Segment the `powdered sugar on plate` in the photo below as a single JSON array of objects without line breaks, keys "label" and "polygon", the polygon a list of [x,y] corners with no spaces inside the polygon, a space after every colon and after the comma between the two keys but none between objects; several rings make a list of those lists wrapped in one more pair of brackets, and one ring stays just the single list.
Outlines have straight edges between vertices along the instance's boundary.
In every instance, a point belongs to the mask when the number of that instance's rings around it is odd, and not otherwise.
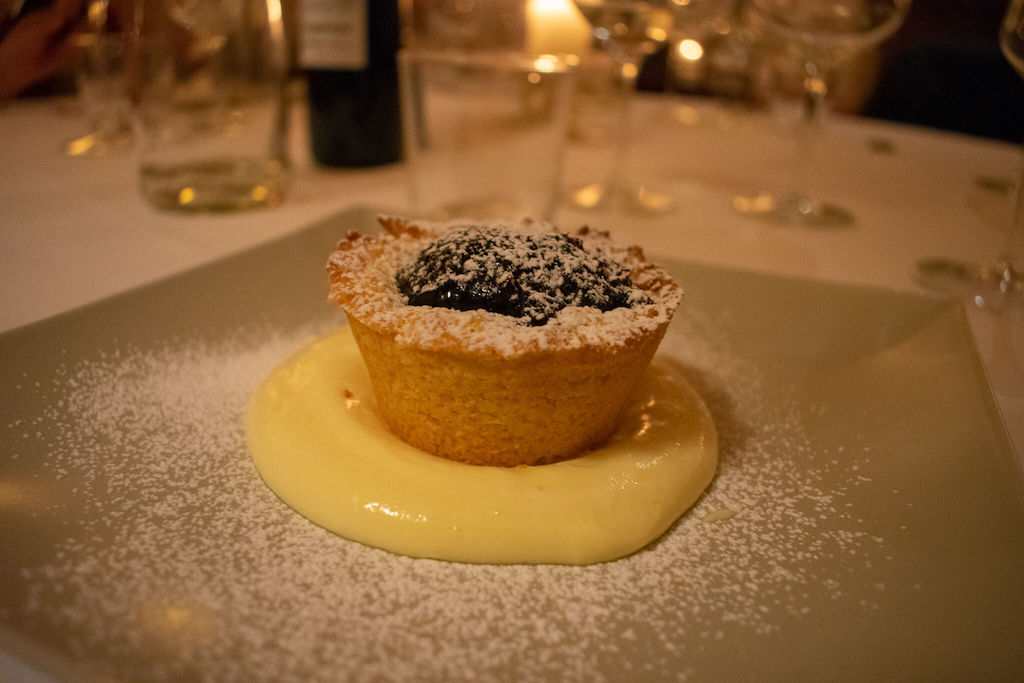
[{"label": "powdered sugar on plate", "polygon": [[[46,399],[50,407],[33,421],[4,426],[14,473],[1,482],[19,512],[20,528],[39,530],[32,552],[2,561],[0,621],[104,675],[133,680],[496,680],[674,678],[702,675],[735,642],[768,637],[844,594],[845,574],[822,569],[844,559],[881,555],[884,540],[867,534],[845,505],[843,488],[822,483],[838,478],[854,488],[858,477],[850,458],[813,457],[794,396],[767,381],[750,354],[720,330],[723,321],[691,314],[674,322],[660,352],[681,364],[712,408],[721,440],[720,470],[706,496],[657,543],[626,559],[590,567],[465,565],[401,557],[334,537],[291,511],[263,485],[246,452],[243,419],[249,395],[271,368],[322,331],[313,327],[299,330],[240,329],[217,342],[183,339],[147,351],[115,343],[86,362],[66,364],[44,382],[27,375],[16,392]],[[25,463],[24,453],[43,450],[44,462]]]}]

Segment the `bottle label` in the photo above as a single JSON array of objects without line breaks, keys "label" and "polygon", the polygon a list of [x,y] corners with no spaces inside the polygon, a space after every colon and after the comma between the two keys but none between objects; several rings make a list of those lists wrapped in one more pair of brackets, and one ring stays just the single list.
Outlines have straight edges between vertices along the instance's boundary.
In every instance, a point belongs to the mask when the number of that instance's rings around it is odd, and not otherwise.
[{"label": "bottle label", "polygon": [[367,0],[300,0],[298,16],[299,20],[299,63],[302,68],[358,70],[366,68],[368,64]]}]

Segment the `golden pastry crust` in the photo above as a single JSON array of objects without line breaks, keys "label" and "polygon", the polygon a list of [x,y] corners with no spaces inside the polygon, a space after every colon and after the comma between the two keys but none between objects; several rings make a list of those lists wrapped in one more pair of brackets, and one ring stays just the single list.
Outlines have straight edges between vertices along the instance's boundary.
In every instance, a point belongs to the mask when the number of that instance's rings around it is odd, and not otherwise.
[{"label": "golden pastry crust", "polygon": [[[635,383],[651,359],[683,294],[667,272],[645,260],[640,249],[616,247],[606,234],[583,229],[575,233],[587,248],[628,268],[632,282],[651,302],[605,311],[581,307],[564,308],[542,326],[528,326],[500,313],[408,305],[394,279],[399,268],[415,260],[420,251],[443,235],[467,223],[414,223],[399,218],[381,217],[384,232],[379,238],[350,233],[327,261],[331,298],[345,310],[373,383],[379,411],[390,428],[405,441],[436,455],[474,464],[509,466],[542,464],[572,457],[604,441],[616,428],[619,415]],[[518,224],[513,228],[528,231],[551,229],[538,224]]]}]

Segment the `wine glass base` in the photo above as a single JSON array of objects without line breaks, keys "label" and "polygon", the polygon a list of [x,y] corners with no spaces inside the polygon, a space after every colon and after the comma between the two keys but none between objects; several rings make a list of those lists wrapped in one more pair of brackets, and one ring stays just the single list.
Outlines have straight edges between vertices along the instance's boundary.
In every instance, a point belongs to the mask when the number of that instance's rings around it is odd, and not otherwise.
[{"label": "wine glass base", "polygon": [[66,156],[72,157],[103,156],[123,152],[132,146],[133,137],[130,128],[112,133],[102,133],[94,131],[69,140],[64,143],[63,151]]},{"label": "wine glass base", "polygon": [[738,213],[760,219],[789,224],[794,224],[817,228],[837,228],[848,227],[854,223],[854,217],[851,212],[839,206],[810,199],[802,195],[793,194],[775,195],[762,193],[755,195],[742,195],[734,197],[733,206]]},{"label": "wine glass base", "polygon": [[644,185],[637,185],[594,183],[569,191],[568,201],[577,208],[591,210],[614,208],[621,208],[629,213],[650,214],[665,214],[675,209],[676,201],[672,195]]},{"label": "wine glass base", "polygon": [[1005,260],[999,260],[989,266],[939,258],[919,260],[916,265],[916,281],[924,288],[952,296],[997,314],[1014,305],[1024,305],[1024,273],[1015,269]]},{"label": "wine glass base", "polygon": [[980,348],[992,372],[992,386],[998,393],[1024,399],[1024,356],[1014,341],[1014,329],[1024,324],[1024,272],[1009,267],[1008,261],[1002,260],[988,266],[939,258],[921,260],[916,264],[915,279],[918,284],[930,290],[951,296],[976,308],[990,313],[990,343]]}]

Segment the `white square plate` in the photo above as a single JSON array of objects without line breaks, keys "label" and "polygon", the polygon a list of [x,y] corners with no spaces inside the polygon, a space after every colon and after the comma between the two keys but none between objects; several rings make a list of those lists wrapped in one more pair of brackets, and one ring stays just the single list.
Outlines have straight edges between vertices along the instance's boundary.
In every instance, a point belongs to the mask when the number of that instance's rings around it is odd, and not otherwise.
[{"label": "white square plate", "polygon": [[719,473],[705,497],[660,540],[630,558],[591,567],[473,566],[398,557],[333,536],[296,515],[267,490],[247,457],[242,421],[249,394],[271,366],[344,319],[326,301],[324,262],[335,241],[352,229],[373,230],[373,212],[356,209],[289,238],[0,337],[0,440],[0,645],[7,654],[59,679],[109,676],[128,680],[529,679],[1020,680],[1024,665],[1024,486],[959,306],[944,300],[744,273],[683,263],[667,264],[688,293],[660,351],[680,363],[710,404],[723,443]]}]

